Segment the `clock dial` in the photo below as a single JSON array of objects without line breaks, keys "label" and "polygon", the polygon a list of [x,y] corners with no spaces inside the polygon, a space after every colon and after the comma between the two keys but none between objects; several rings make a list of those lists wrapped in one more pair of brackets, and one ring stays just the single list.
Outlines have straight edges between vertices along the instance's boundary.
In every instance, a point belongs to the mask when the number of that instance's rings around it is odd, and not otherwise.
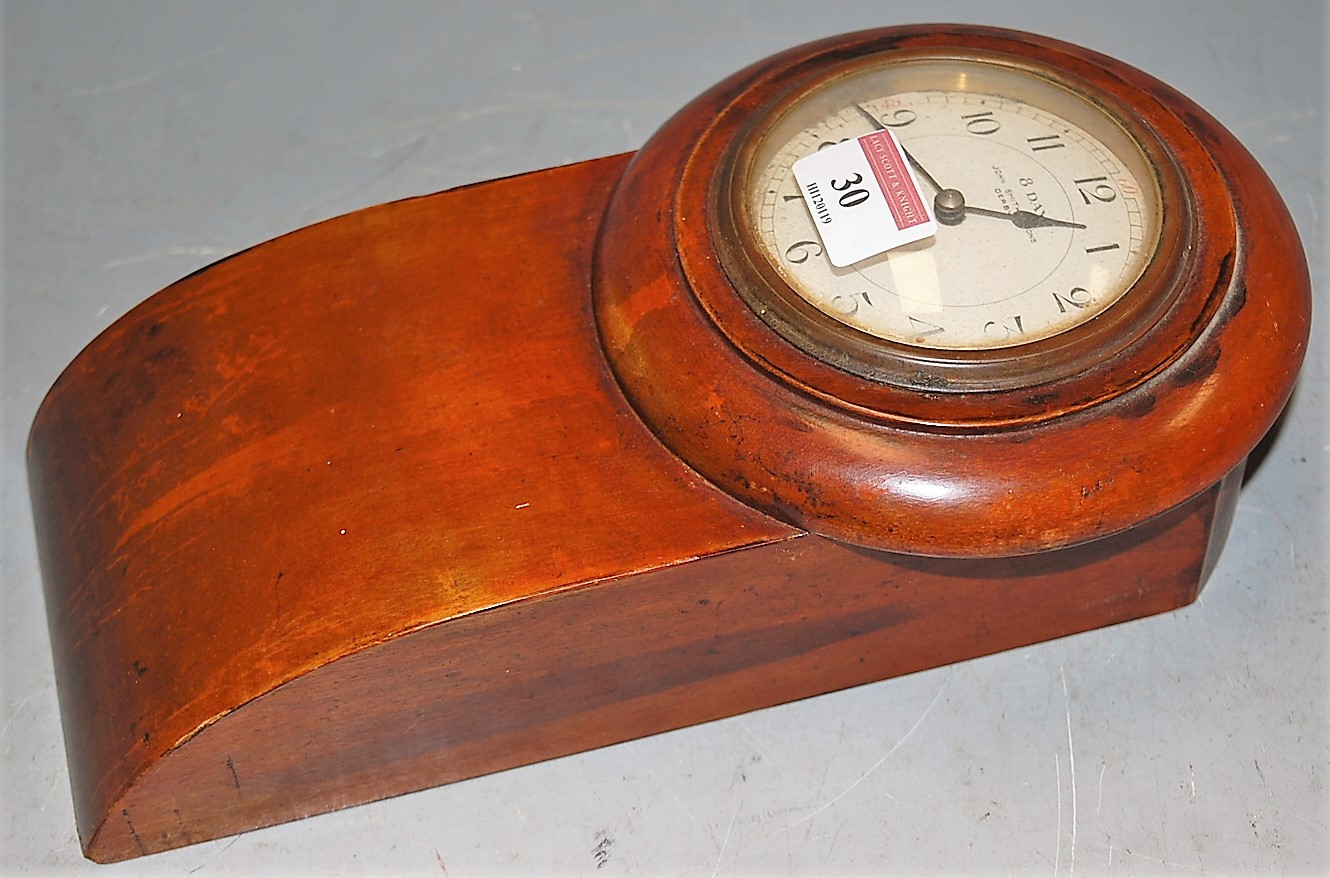
[{"label": "clock dial", "polygon": [[[1234,425],[1257,410],[1243,400],[1284,385],[1292,367],[1263,361],[1267,335],[1290,339],[1278,310],[1304,315],[1304,273],[1260,275],[1251,261],[1261,255],[1298,260],[1295,240],[1261,224],[1282,214],[1258,204],[1270,190],[1259,172],[1218,160],[1213,121],[1158,81],[1097,54],[1041,38],[967,27],[929,25],[856,34],[790,50],[719,85],[659,132],[630,163],[608,206],[592,270],[598,329],[610,364],[635,411],[682,461],[743,502],[813,533],[861,546],[912,555],[1009,557],[1095,540],[1158,516],[1224,480],[1251,445],[1223,458],[1194,454],[1192,424],[1221,424],[1213,440],[1234,442]],[[814,183],[834,224],[862,208],[904,222],[894,250],[864,240],[858,225],[822,240]],[[914,198],[891,200],[911,159],[938,224],[912,243]],[[896,152],[880,129],[896,133],[904,154]],[[1255,382],[1248,369],[1280,369]]]},{"label": "clock dial", "polygon": [[[1092,320],[1124,296],[1147,265],[1158,240],[1160,205],[1158,184],[1142,151],[1119,124],[1101,109],[1053,82],[1020,69],[976,61],[924,61],[871,68],[839,78],[785,108],[762,135],[741,188],[749,238],[793,293],[836,321],[880,339],[919,347],[957,351],[1005,348],[1047,338]],[[922,196],[940,223],[936,235],[838,269],[827,259],[817,227],[794,178],[792,165],[804,156],[882,128],[895,132],[915,170]]]}]

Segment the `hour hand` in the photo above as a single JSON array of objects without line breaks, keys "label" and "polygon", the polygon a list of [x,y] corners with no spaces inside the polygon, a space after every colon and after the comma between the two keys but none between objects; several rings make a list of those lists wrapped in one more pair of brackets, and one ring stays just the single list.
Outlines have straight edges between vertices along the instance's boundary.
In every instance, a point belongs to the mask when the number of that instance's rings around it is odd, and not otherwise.
[{"label": "hour hand", "polygon": [[1030,229],[1050,227],[1061,227],[1079,229],[1087,228],[1084,224],[1051,218],[1030,211],[1020,210],[1009,212],[993,210],[966,205],[964,207],[965,213],[1004,219],[1010,221],[1019,229]]},{"label": "hour hand", "polygon": [[1012,221],[1018,228],[1027,229],[1047,227],[1061,227],[1079,229],[1085,229],[1086,225],[1075,222],[1050,218],[1043,215],[1023,210],[1018,210],[1011,214]]}]

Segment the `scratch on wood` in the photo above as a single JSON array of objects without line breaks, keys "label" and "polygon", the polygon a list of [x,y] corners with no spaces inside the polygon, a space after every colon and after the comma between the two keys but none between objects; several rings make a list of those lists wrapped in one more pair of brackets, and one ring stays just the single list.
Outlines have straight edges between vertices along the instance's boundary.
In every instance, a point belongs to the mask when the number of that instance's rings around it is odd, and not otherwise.
[{"label": "scratch on wood", "polygon": [[237,790],[240,789],[241,785],[232,757],[228,755],[226,762],[227,767],[231,774],[234,786]]},{"label": "scratch on wood", "polygon": [[274,598],[275,620],[276,624],[280,627],[282,620],[281,593],[281,583],[285,576],[284,570],[279,570],[276,575],[273,585]]}]

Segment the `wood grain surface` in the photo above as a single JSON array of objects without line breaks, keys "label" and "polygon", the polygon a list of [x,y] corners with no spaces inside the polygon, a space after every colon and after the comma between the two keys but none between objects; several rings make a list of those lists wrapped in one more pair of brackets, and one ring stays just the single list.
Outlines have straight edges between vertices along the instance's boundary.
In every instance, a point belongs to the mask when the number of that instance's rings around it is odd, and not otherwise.
[{"label": "wood grain surface", "polygon": [[139,307],[92,343],[51,391],[32,430],[30,467],[61,698],[82,837],[93,855],[130,821],[117,806],[127,789],[210,724],[282,684],[349,654],[417,629],[581,583],[788,537],[793,531],[710,489],[655,442],[625,407],[604,370],[589,315],[585,281],[598,209],[626,159],[617,157],[375,208],[327,222],[256,247],[183,280]]}]

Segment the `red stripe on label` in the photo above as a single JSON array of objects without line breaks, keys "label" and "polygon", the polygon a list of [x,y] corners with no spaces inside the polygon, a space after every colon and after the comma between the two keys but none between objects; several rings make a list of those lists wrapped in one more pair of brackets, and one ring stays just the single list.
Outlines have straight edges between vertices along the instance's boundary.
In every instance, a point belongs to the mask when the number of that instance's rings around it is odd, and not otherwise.
[{"label": "red stripe on label", "polygon": [[926,223],[929,219],[922,196],[909,173],[905,160],[893,137],[887,132],[881,131],[862,136],[858,141],[886,199],[897,228],[903,230]]}]

